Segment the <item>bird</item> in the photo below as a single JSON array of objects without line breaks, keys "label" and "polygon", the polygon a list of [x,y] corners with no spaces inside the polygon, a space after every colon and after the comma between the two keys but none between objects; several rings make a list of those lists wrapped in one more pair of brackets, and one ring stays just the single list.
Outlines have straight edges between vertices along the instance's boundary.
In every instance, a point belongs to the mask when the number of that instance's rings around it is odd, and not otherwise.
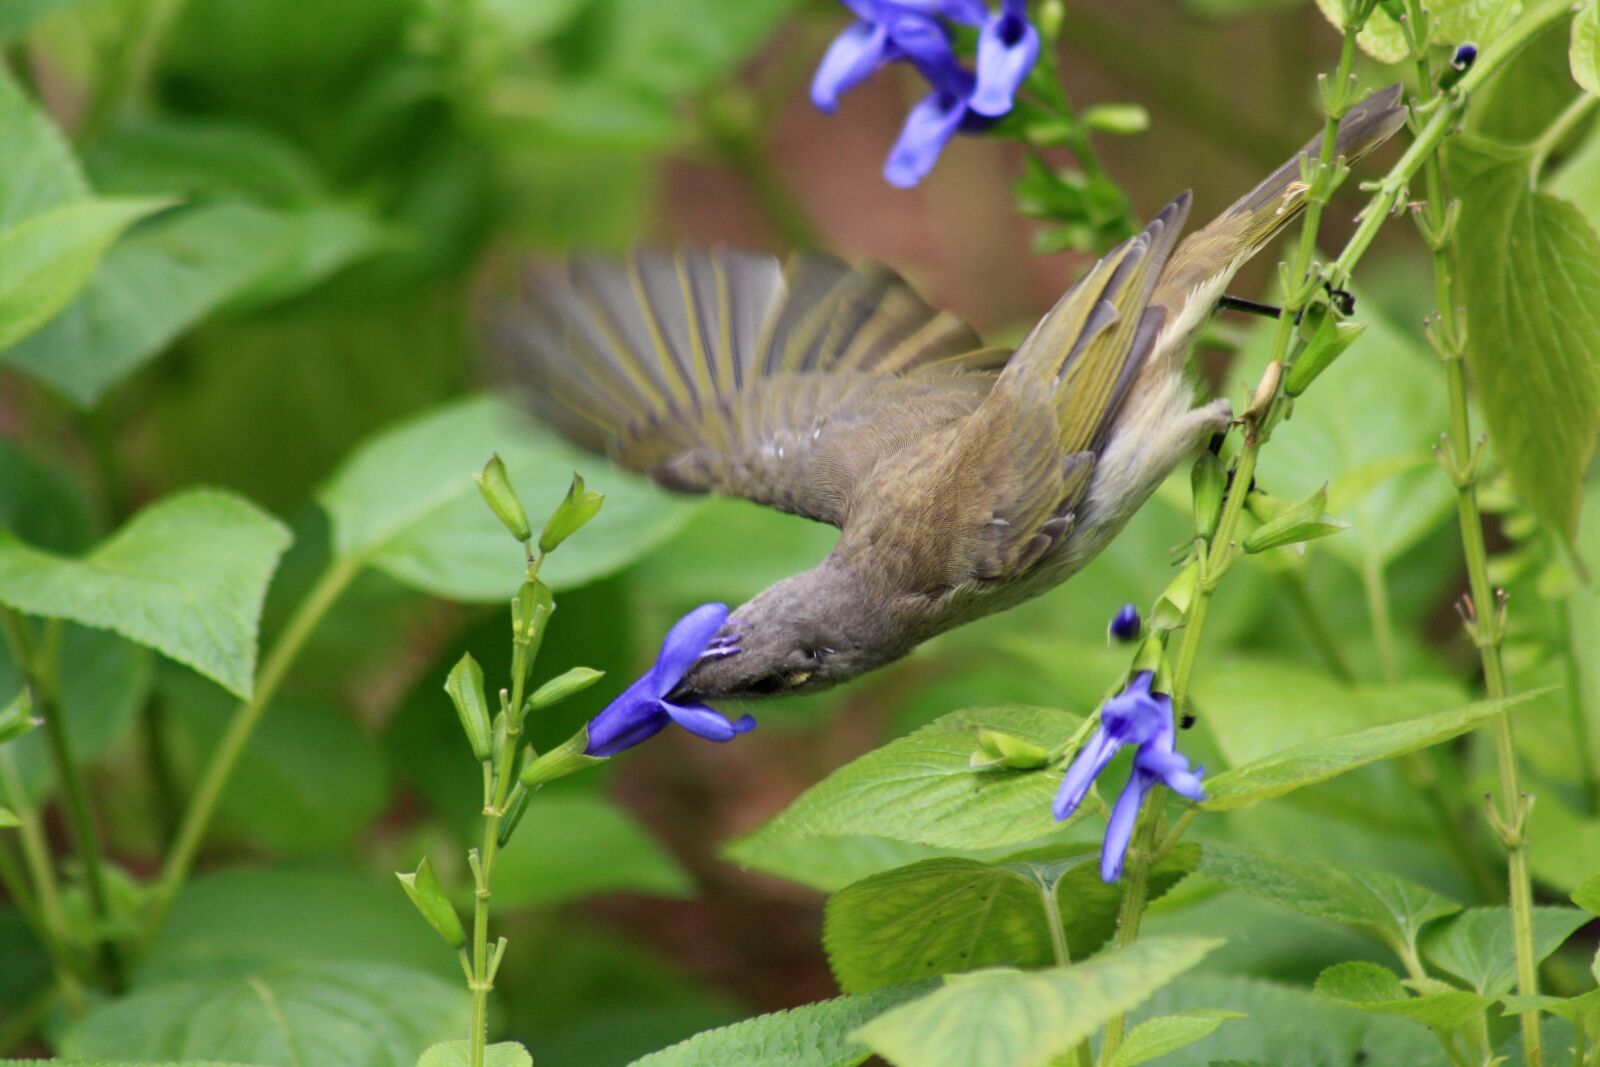
[{"label": "bird", "polygon": [[[729,494],[840,528],[833,550],[812,568],[782,579],[738,606],[674,692],[674,699],[747,700],[822,690],[892,662],[939,633],[1038,596],[1076,573],[1110,541],[1183,458],[1234,421],[1226,398],[1197,405],[1185,366],[1192,343],[1240,266],[1299,214],[1308,193],[1301,158],[1317,158],[1320,136],[1201,229],[1179,242],[1192,197],[1184,191],[1085,272],[1012,350],[988,346],[956,315],[932,308],[893,270],[808,251],[779,260],[735,249],[640,249],[622,259],[577,253],[562,263],[532,262],[521,271],[517,290],[488,316],[486,342],[539,415],[571,440],[679,492]],[[1405,121],[1398,85],[1352,107],[1339,124],[1335,154],[1352,163],[1389,138]]]}]

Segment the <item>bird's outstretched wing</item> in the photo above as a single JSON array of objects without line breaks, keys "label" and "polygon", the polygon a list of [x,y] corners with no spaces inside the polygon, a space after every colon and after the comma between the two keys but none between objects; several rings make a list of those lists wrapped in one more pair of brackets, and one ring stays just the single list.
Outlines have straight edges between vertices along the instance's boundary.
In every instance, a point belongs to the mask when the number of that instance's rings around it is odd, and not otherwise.
[{"label": "bird's outstretched wing", "polygon": [[856,480],[884,454],[973,411],[987,393],[1010,351],[983,348],[972,329],[953,315],[932,309],[896,274],[878,265],[855,269],[831,257],[799,253],[783,265],[771,258],[737,251],[686,249],[675,254],[644,250],[623,261],[579,256],[560,266],[536,265],[526,269],[520,296],[493,315],[491,341],[525,383],[535,410],[573,439],[676,490],[732,495],[842,526]]},{"label": "bird's outstretched wing", "polygon": [[1089,484],[1101,449],[1137,373],[1158,337],[1167,311],[1149,306],[1151,294],[1181,231],[1190,204],[1188,192],[1168,203],[1138,235],[1124,242],[1096,263],[1030,332],[1000,376],[983,409],[974,415],[974,436],[993,440],[1002,433],[1011,439],[998,454],[1013,457],[1006,476],[992,480],[999,491],[986,556],[975,568],[980,577],[998,578],[1028,568],[1066,535]]}]

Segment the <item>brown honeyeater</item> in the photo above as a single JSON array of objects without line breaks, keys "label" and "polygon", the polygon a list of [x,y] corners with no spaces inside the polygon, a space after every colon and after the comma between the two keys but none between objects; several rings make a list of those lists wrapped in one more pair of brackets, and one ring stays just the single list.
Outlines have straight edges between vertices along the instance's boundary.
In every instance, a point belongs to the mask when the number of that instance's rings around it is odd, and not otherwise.
[{"label": "brown honeyeater", "polygon": [[[1232,421],[1230,405],[1222,398],[1195,408],[1185,365],[1192,342],[1239,266],[1295,217],[1306,199],[1300,156],[1319,152],[1319,138],[1199,231],[1179,241],[1191,200],[1187,191],[1167,204],[1145,228],[1093,265],[1012,351],[984,346],[970,327],[949,313],[932,310],[899,276],[880,266],[851,267],[827,255],[797,253],[786,262],[734,250],[641,251],[625,261],[576,256],[564,267],[529,267],[520,296],[493,318],[491,342],[507,358],[540,414],[568,436],[675,491],[730,494],[841,528],[836,546],[816,567],[777,582],[732,612],[725,631],[739,635],[738,654],[700,659],[679,690],[700,699],[756,697],[821,689],[898,659],[930,636],[1041,594],[1077,572],[1105,546],[1186,454]],[[1338,131],[1337,155],[1352,162],[1389,138],[1405,121],[1397,86],[1372,95],[1345,116]]]}]

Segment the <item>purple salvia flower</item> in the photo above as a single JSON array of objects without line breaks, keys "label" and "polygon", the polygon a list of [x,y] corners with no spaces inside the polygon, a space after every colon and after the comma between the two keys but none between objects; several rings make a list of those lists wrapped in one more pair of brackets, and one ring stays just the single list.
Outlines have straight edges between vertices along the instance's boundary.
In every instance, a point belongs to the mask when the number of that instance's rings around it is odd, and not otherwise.
[{"label": "purple salvia flower", "polygon": [[1118,882],[1140,808],[1149,792],[1160,783],[1194,802],[1205,798],[1202,783],[1203,768],[1190,768],[1188,759],[1175,751],[1175,729],[1170,695],[1151,692],[1152,672],[1143,671],[1119,694],[1107,701],[1102,710],[1099,727],[1081,748],[1066,773],[1052,809],[1057,820],[1065,820],[1079,807],[1094,781],[1122,746],[1137,745],[1132,773],[1112,809],[1103,843],[1101,872],[1104,882]]},{"label": "purple salvia flower", "polygon": [[968,105],[979,115],[994,117],[1006,115],[1013,107],[1015,94],[1037,61],[1040,48],[1039,34],[1026,17],[1026,0],[1004,0],[1002,10],[985,21],[978,42],[976,84]]},{"label": "purple salvia flower", "polygon": [[726,605],[711,602],[690,612],[673,626],[663,641],[655,665],[589,722],[586,756],[609,757],[640,743],[674,722],[693,734],[712,741],[725,742],[756,727],[756,721],[748,714],[732,722],[710,707],[700,703],[678,704],[667,699],[697,660],[703,657],[729,655],[737,653],[737,635],[718,636],[730,612]]},{"label": "purple salvia flower", "polygon": [[1123,605],[1112,619],[1108,628],[1110,636],[1121,642],[1127,643],[1137,639],[1141,633],[1142,621],[1136,607],[1131,602]]}]

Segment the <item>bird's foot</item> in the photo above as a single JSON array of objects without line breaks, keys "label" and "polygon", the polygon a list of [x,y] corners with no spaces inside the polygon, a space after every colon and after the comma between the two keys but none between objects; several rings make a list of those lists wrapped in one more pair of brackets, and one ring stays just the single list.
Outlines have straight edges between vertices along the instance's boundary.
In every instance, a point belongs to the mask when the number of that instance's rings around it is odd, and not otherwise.
[{"label": "bird's foot", "polygon": [[1228,310],[1232,310],[1276,319],[1282,316],[1282,307],[1224,294],[1218,298],[1213,314]]}]

